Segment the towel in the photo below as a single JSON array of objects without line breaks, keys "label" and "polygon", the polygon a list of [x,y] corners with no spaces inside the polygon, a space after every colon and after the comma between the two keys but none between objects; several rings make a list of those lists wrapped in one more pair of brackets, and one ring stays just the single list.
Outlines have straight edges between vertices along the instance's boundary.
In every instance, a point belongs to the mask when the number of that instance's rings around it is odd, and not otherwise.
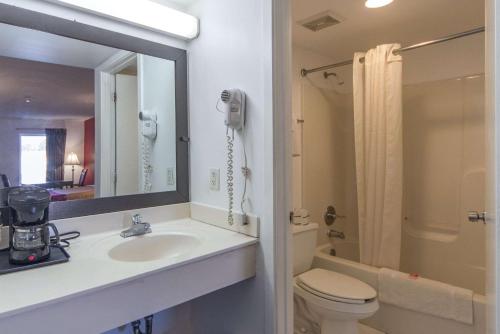
[{"label": "towel", "polygon": [[431,315],[448,319],[471,325],[473,324],[473,292],[470,290],[431,280],[414,276],[390,269],[382,268],[379,272],[379,301],[385,303]]}]

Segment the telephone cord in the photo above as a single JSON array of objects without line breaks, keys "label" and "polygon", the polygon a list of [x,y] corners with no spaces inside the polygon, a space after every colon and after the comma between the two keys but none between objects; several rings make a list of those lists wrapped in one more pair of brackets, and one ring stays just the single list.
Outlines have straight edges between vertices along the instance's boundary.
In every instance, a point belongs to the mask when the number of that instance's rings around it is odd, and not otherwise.
[{"label": "telephone cord", "polygon": [[234,202],[234,190],[233,185],[234,187],[233,164],[233,156],[234,134],[234,129],[232,129],[232,133],[230,137],[229,132],[229,127],[226,132],[227,146],[227,182],[228,204],[228,224],[233,226],[234,222],[233,210]]},{"label": "telephone cord", "polygon": [[143,161],[144,188],[144,192],[147,193],[151,192],[152,188],[152,176],[151,153],[151,144],[149,139],[145,137],[142,139]]}]

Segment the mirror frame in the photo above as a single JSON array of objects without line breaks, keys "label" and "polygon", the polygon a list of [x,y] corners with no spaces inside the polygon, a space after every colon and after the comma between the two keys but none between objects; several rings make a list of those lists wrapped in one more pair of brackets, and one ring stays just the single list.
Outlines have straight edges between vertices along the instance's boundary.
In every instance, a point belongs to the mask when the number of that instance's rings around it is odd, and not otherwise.
[{"label": "mirror frame", "polygon": [[93,26],[6,4],[0,4],[0,23],[36,30],[70,38],[170,60],[175,62],[176,130],[176,191],[171,191],[152,193],[100,198],[85,200],[77,200],[62,202],[51,202],[49,211],[51,220],[93,215],[105,213],[189,202],[189,140],[188,117],[187,82],[187,55],[186,50],[180,49],[139,38],[107,30]]}]

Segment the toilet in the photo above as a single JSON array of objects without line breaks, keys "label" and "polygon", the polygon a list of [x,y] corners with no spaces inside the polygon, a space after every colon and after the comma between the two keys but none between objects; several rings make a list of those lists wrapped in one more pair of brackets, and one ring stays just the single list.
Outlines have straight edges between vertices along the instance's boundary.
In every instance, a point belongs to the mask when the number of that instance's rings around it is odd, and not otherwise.
[{"label": "toilet", "polygon": [[318,224],[314,223],[303,225],[293,225],[293,246],[294,255],[293,259],[294,269],[294,294],[304,300],[308,308],[318,316],[321,322],[321,334],[358,334],[358,321],[372,316],[379,308],[376,291],[369,285],[352,277],[320,268],[311,269],[317,238]]}]

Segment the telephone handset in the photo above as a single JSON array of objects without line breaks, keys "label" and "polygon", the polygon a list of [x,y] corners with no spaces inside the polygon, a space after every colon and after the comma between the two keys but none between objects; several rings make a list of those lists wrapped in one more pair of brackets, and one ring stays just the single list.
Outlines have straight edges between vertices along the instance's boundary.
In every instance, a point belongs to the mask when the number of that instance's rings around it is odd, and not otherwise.
[{"label": "telephone handset", "polygon": [[245,93],[238,89],[231,89],[222,91],[220,99],[223,104],[223,111],[225,115],[225,119],[224,122],[228,129],[239,130],[243,128],[245,121],[246,97]]},{"label": "telephone handset", "polygon": [[[242,224],[247,225],[247,216],[244,208],[244,204],[246,199],[246,193],[247,179],[249,172],[247,166],[247,162],[244,138],[244,132],[246,105],[246,96],[244,92],[238,89],[223,90],[219,98],[222,103],[223,109],[219,109],[219,102],[217,104],[216,108],[225,115],[224,123],[226,126],[227,152],[227,182],[228,204],[228,224],[233,226],[234,222],[233,212],[234,200],[234,177],[233,173],[234,165],[233,157],[234,131],[241,130],[243,146],[244,160],[244,165],[242,168],[244,179],[244,189],[241,201],[241,208],[243,219]],[[231,134],[229,131],[231,128]]]},{"label": "telephone handset", "polygon": [[157,114],[154,112],[142,112],[142,110],[139,114],[139,118],[141,121],[141,132],[143,136],[152,140],[155,140],[157,136]]}]

